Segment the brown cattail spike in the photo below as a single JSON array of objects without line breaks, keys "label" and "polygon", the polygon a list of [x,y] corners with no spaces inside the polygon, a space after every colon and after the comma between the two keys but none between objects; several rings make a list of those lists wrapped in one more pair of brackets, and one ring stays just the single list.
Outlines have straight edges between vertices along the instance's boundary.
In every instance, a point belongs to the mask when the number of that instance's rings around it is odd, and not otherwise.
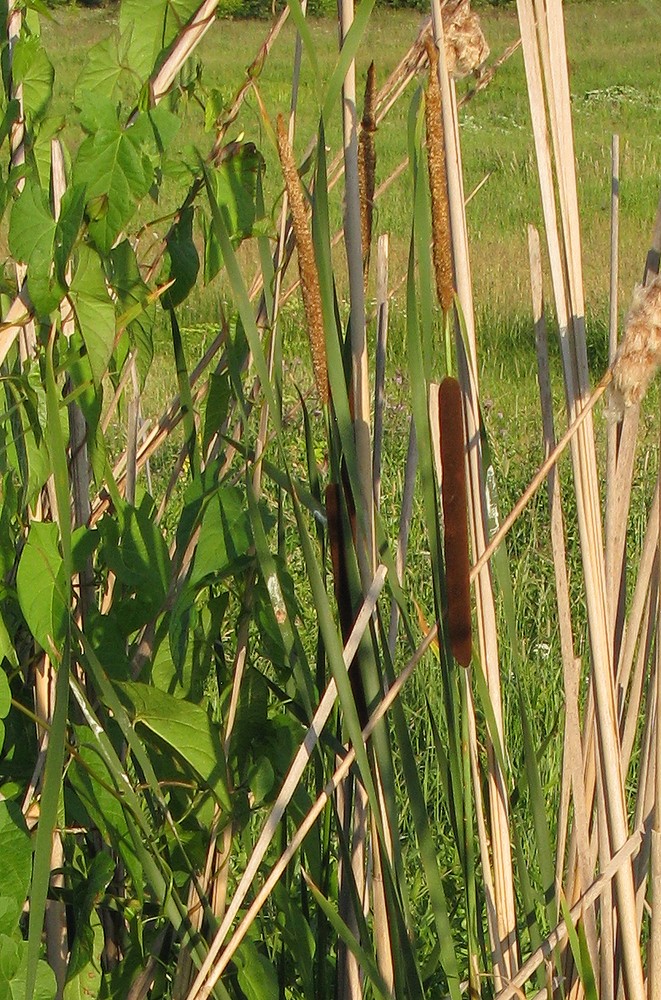
[{"label": "brown cattail spike", "polygon": [[661,362],[661,276],[656,276],[648,286],[636,286],[631,307],[627,317],[624,336],[618,348],[613,366],[613,379],[610,395],[610,411],[618,419],[622,418],[625,408],[640,403]]},{"label": "brown cattail spike", "polygon": [[426,48],[429,60],[429,82],[425,105],[425,116],[432,217],[432,249],[438,297],[442,308],[446,314],[451,308],[454,296],[454,277],[452,255],[444,139],[441,104],[441,93],[438,78],[438,53],[432,39],[427,39]]},{"label": "brown cattail spike", "polygon": [[312,239],[308,226],[306,207],[303,192],[283,117],[279,115],[277,121],[277,131],[278,149],[290,207],[294,237],[296,245],[304,308],[310,343],[315,381],[322,404],[328,403],[329,397],[329,385],[320,288]]},{"label": "brown cattail spike", "polygon": [[456,660],[466,668],[470,663],[472,653],[470,587],[470,570],[468,544],[467,501],[465,470],[465,443],[461,389],[457,380],[446,376],[439,388],[439,410],[442,481],[441,486],[444,526],[444,547],[448,611],[448,631],[451,649]]},{"label": "brown cattail spike", "polygon": [[361,235],[363,258],[363,268],[366,282],[369,267],[370,251],[372,235],[373,209],[376,171],[376,150],[374,137],[376,130],[376,87],[374,62],[372,61],[368,69],[365,89],[363,114],[359,138],[358,159],[361,220]]}]

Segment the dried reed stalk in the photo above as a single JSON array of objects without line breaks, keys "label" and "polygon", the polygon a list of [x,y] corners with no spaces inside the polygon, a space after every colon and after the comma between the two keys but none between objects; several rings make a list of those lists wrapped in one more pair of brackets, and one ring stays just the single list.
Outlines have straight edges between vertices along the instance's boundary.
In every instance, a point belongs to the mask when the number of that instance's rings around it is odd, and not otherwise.
[{"label": "dried reed stalk", "polygon": [[[545,9],[537,5],[537,25],[529,0],[517,0],[538,163],[557,314],[560,328],[570,420],[582,407],[589,393],[576,187],[566,55],[561,5],[555,0],[550,0]],[[628,835],[618,730],[615,714],[613,683],[612,626],[608,610],[601,529],[599,488],[592,425],[589,419],[577,436],[572,452],[591,647],[598,741],[610,838],[609,850],[616,851],[625,843]],[[616,877],[619,924],[622,937],[625,973],[630,996],[638,1000],[645,994],[638,939],[635,930],[635,898],[631,865],[619,870]],[[559,238],[554,203],[552,164],[545,127],[547,119],[543,95],[541,65],[548,69],[545,77],[562,223],[562,243]]]},{"label": "dried reed stalk", "polygon": [[218,5],[218,0],[205,0],[181,31],[175,41],[171,46],[168,54],[156,73],[149,82],[150,97],[152,105],[156,105],[169,90],[176,76],[206,33],[215,21],[215,12]]},{"label": "dried reed stalk", "polygon": [[[577,842],[577,855],[581,887],[590,885],[593,869],[590,862],[589,839],[589,815],[587,811],[579,707],[580,685],[580,663],[575,654],[574,647],[560,484],[557,467],[550,468],[547,482],[551,523],[551,534],[565,694],[565,717],[561,798],[556,857],[556,897],[561,890],[569,814],[569,796],[573,794],[574,812],[574,830]],[[529,226],[528,235],[534,323],[545,452],[547,457],[556,447],[550,379],[548,347],[544,309],[542,271],[539,234],[535,227]],[[587,941],[594,966],[596,961],[597,947],[594,913],[590,910],[584,915]]]}]

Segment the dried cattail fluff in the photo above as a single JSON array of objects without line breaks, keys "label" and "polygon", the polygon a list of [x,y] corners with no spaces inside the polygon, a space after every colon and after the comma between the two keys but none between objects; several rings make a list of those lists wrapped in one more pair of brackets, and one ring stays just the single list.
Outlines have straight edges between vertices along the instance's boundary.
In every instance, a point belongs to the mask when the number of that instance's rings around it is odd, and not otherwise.
[{"label": "dried cattail fluff", "polygon": [[614,419],[621,419],[626,408],[640,402],[661,363],[661,276],[657,276],[648,286],[637,286],[634,292],[632,304],[627,317],[624,336],[618,348],[613,366],[613,379],[610,392],[609,410]]},{"label": "dried cattail fluff", "polygon": [[478,15],[466,4],[458,10],[456,15],[451,21],[445,33],[445,44],[448,72],[456,79],[460,79],[472,73],[478,73],[488,57],[490,50],[483,33]]},{"label": "dried cattail fluff", "polygon": [[[462,0],[450,12],[445,4],[442,8],[446,63],[449,74],[456,79],[461,79],[472,73],[479,75],[490,53],[490,49],[482,31],[478,15],[471,10],[468,0]],[[427,40],[433,37],[430,24],[426,24],[423,30],[422,45],[426,48]],[[422,54],[424,50],[419,49],[418,60],[423,58]]]},{"label": "dried cattail fluff", "polygon": [[303,192],[283,117],[279,115],[277,121],[278,150],[291,211],[293,231],[296,245],[304,308],[311,350],[314,375],[318,393],[322,403],[327,403],[329,398],[329,386],[320,288],[312,239],[307,222],[307,216]]},{"label": "dried cattail fluff", "polygon": [[361,220],[361,236],[363,256],[363,268],[366,279],[368,273],[372,232],[374,194],[375,190],[376,162],[375,134],[376,130],[376,87],[374,62],[372,61],[368,69],[365,90],[363,115],[360,129],[358,155],[359,181]]},{"label": "dried cattail fluff", "polygon": [[445,153],[440,87],[438,77],[438,53],[434,42],[428,38],[426,45],[429,61],[429,82],[425,105],[425,116],[432,217],[432,250],[438,297],[444,312],[448,312],[452,306],[454,294],[454,284]]}]

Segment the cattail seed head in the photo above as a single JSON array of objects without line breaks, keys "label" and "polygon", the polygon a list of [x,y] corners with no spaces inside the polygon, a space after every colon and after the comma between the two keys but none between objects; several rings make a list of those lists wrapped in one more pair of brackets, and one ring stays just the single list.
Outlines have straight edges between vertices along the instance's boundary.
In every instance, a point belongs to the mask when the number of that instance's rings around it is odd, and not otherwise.
[{"label": "cattail seed head", "polygon": [[429,62],[429,81],[425,104],[425,117],[432,218],[432,250],[438,297],[444,312],[448,312],[452,306],[454,295],[454,276],[452,256],[443,125],[442,118],[441,93],[438,78],[438,53],[432,39],[427,39],[426,46]]},{"label": "cattail seed head", "polygon": [[361,236],[363,256],[363,269],[366,280],[369,265],[372,230],[376,169],[376,150],[374,138],[376,130],[376,86],[374,61],[372,61],[368,69],[365,89],[363,114],[359,136],[358,157],[360,203],[361,217]]},{"label": "cattail seed head", "polygon": [[279,115],[277,121],[278,150],[289,202],[296,246],[304,309],[310,344],[315,381],[321,402],[325,404],[329,399],[329,385],[320,288],[312,239],[307,221],[307,214],[303,192],[283,117]]},{"label": "cattail seed head", "polygon": [[642,399],[661,362],[661,276],[656,276],[649,285],[636,287],[626,321],[624,336],[618,348],[613,366],[613,379],[610,391],[609,410],[614,419],[621,419],[626,408],[639,403]]}]

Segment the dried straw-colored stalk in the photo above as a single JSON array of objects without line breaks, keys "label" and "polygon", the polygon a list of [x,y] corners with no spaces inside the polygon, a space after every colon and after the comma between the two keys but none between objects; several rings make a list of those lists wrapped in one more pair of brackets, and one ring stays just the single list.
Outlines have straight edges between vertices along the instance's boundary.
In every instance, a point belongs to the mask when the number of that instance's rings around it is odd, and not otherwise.
[{"label": "dried straw-colored stalk", "polygon": [[167,92],[171,86],[177,74],[198,44],[215,21],[215,12],[219,0],[204,0],[189,22],[184,27],[171,47],[167,57],[149,82],[150,95],[152,104],[157,104]]},{"label": "dried straw-colored stalk", "polygon": [[429,78],[425,104],[425,118],[432,219],[432,250],[438,299],[445,314],[452,308],[454,294],[454,271],[453,267],[443,124],[441,93],[438,74],[438,53],[435,45],[431,39],[427,39],[426,47],[429,60]]},{"label": "dried straw-colored stalk", "polygon": [[[555,465],[549,472],[547,484],[551,522],[551,534],[565,694],[565,717],[561,797],[556,860],[556,894],[560,892],[569,817],[569,798],[573,794],[574,810],[574,830],[576,838],[580,884],[584,889],[590,884],[592,871],[589,848],[589,816],[586,801],[579,707],[580,685],[580,660],[575,656],[559,475]],[[543,285],[539,233],[531,225],[528,231],[532,297],[545,453],[550,454],[555,446],[555,438],[546,325],[543,296]],[[586,934],[593,964],[596,958],[596,933],[593,913],[585,913]]]},{"label": "dried straw-colored stalk", "polygon": [[[581,920],[584,910],[593,906],[623,867],[630,866],[633,858],[641,848],[644,832],[643,828],[638,827],[627,839],[620,849],[614,854],[608,865],[600,875],[590,886],[570,909],[569,916],[574,926]],[[563,919],[546,938],[521,967],[510,983],[496,994],[494,1000],[519,1000],[522,996],[522,988],[531,978],[542,963],[552,955],[554,949],[568,938],[567,924]]]},{"label": "dried straw-colored stalk", "polygon": [[[661,1000],[661,723],[661,643],[659,639],[661,632],[661,606],[657,607],[656,675],[653,697],[656,720],[654,748],[655,752],[654,805],[653,827],[651,833],[651,870],[650,875],[652,891],[652,909],[650,927],[649,958],[648,978],[649,1000]],[[661,520],[658,536],[661,542]]]},{"label": "dried straw-colored stalk", "polygon": [[359,136],[358,157],[359,185],[361,220],[361,238],[363,257],[363,269],[366,282],[369,269],[376,173],[376,157],[375,134],[377,128],[376,121],[376,79],[374,62],[372,61],[368,69],[365,88],[363,112]]},{"label": "dried straw-colored stalk", "polygon": [[283,117],[279,115],[277,121],[278,150],[289,201],[296,246],[300,279],[315,381],[321,402],[325,405],[329,399],[329,386],[320,288],[312,238],[308,227],[305,201],[288,134],[287,126]]},{"label": "dried straw-colored stalk", "polygon": [[[589,392],[580,245],[580,237],[567,62],[561,3],[556,0],[536,4],[534,13],[530,0],[517,0],[549,251],[563,357],[570,420],[582,409]],[[588,418],[572,447],[575,487],[591,651],[596,728],[610,839],[609,849],[614,853],[626,842],[628,835],[619,734],[615,711],[612,637],[613,631],[609,614],[601,520],[601,504],[592,421]],[[645,993],[639,942],[635,927],[635,895],[631,865],[622,867],[616,875],[618,915],[627,992],[632,1000],[641,1000]],[[554,166],[562,221],[562,240],[557,227],[553,179]],[[550,124],[555,158],[552,162],[546,128],[547,120]],[[548,98],[548,116],[544,99],[544,87]]]}]

